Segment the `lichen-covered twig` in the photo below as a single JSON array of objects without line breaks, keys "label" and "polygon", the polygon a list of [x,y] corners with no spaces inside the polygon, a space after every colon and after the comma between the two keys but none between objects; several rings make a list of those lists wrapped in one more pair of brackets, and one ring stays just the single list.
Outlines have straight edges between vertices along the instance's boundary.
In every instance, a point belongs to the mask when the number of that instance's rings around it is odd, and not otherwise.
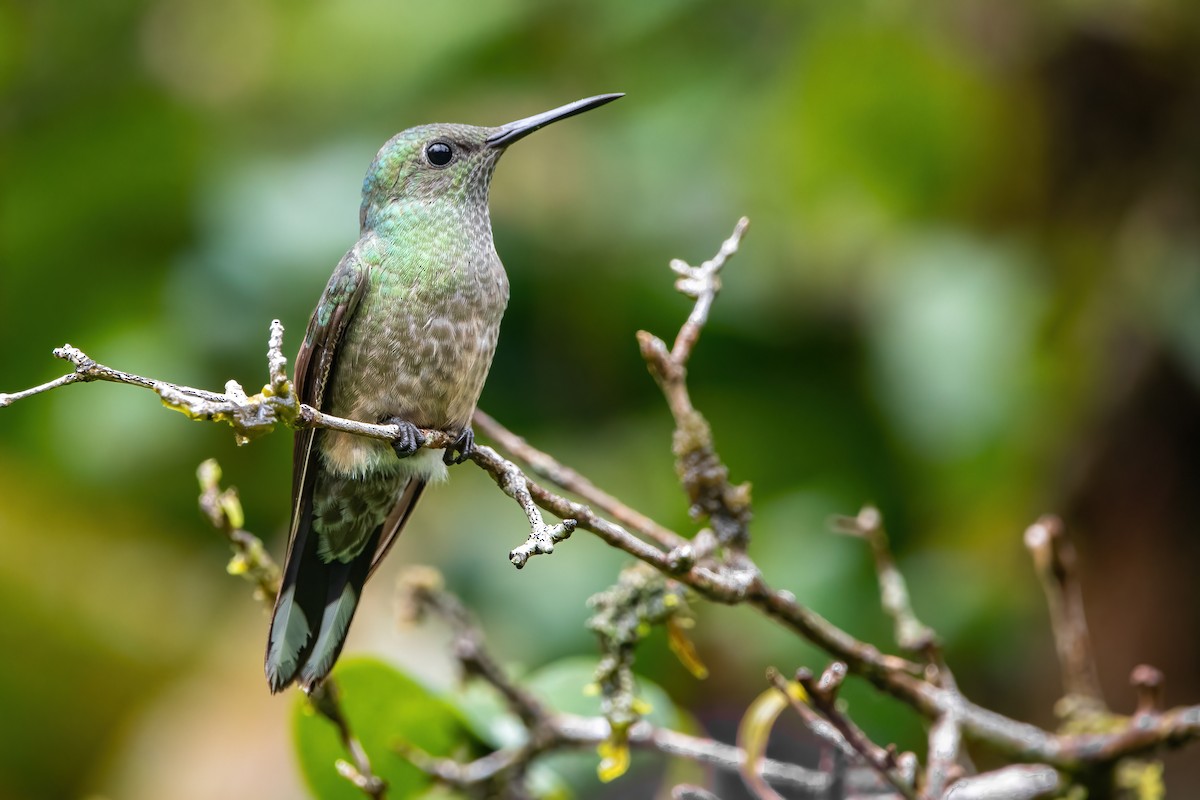
[{"label": "lichen-covered twig", "polygon": [[631,726],[646,713],[648,707],[636,694],[636,682],[633,670],[637,646],[655,626],[665,627],[668,633],[668,644],[680,660],[698,680],[708,675],[686,632],[693,621],[683,586],[643,563],[636,563],[622,570],[615,584],[589,598],[588,605],[594,610],[586,625],[597,636],[601,657],[594,674],[594,682],[600,696],[602,715],[610,723],[611,735],[602,750],[599,772],[606,780],[624,773],[628,763],[628,732]]}]

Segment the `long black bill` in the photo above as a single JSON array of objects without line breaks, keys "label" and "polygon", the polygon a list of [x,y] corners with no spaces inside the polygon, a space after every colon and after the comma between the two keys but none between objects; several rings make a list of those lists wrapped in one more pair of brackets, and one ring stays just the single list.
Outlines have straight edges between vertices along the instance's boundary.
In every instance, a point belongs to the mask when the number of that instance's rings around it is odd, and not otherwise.
[{"label": "long black bill", "polygon": [[624,93],[610,93],[579,100],[549,111],[500,126],[489,135],[486,141],[490,147],[505,147],[535,131],[554,122],[573,116],[598,107],[624,96]]}]

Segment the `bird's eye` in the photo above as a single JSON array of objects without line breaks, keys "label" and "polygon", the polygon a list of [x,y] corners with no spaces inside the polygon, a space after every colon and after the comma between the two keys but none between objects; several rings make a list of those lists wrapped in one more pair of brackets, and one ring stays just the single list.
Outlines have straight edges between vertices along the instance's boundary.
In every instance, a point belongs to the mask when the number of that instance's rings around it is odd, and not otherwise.
[{"label": "bird's eye", "polygon": [[437,167],[442,167],[448,164],[452,159],[453,155],[453,151],[450,145],[441,141],[429,144],[425,151],[426,158],[431,165]]}]

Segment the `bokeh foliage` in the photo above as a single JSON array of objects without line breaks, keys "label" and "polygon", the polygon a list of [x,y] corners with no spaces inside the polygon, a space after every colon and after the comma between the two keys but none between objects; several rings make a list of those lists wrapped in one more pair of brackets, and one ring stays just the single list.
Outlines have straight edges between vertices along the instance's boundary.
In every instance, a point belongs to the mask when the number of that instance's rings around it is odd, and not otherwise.
[{"label": "bokeh foliage", "polygon": [[[1080,542],[1105,687],[1120,700],[1129,666],[1146,659],[1166,669],[1171,702],[1198,700],[1200,453],[1200,14],[1190,0],[763,2],[285,2],[281,0],[0,0],[0,390],[15,390],[58,374],[48,351],[67,340],[111,365],[199,386],[262,381],[267,321],[283,318],[292,350],[329,271],[355,237],[359,181],[377,146],[400,127],[437,120],[496,124],[601,91],[627,91],[621,103],[536,134],[503,159],[491,198],[497,246],[512,275],[513,298],[483,406],[507,424],[670,526],[691,530],[671,469],[668,417],[636,354],[633,331],[674,332],[687,306],[670,288],[668,258],[705,259],[743,213],[754,221],[691,366],[692,388],[737,479],[754,481],[757,512],[752,549],[769,578],[860,636],[887,641],[865,552],[856,543],[828,535],[826,519],[872,500],[883,509],[920,613],[941,632],[969,695],[1046,725],[1057,687],[1043,613],[1018,535],[1039,512],[1060,511]],[[195,511],[194,465],[215,455],[243,494],[250,529],[279,540],[287,512],[289,442],[282,435],[236,450],[227,430],[185,422],[124,386],[73,387],[0,411],[0,592],[5,659],[0,660],[0,797],[293,797],[301,788],[286,732],[290,703],[266,698],[257,666],[266,624],[242,586],[222,575],[223,546]],[[433,562],[478,613],[502,657],[528,668],[591,651],[584,599],[611,583],[623,561],[583,534],[516,574],[504,556],[524,535],[521,515],[481,476],[464,466],[423,504],[392,560]],[[768,665],[823,664],[819,655],[744,610],[701,607],[696,635],[713,677],[698,685],[652,637],[637,663],[712,732],[728,738]],[[378,652],[440,689],[450,685],[437,631],[396,631],[387,570],[377,577],[348,649]],[[847,696],[874,735],[916,747],[921,733],[904,712],[859,686]]]}]

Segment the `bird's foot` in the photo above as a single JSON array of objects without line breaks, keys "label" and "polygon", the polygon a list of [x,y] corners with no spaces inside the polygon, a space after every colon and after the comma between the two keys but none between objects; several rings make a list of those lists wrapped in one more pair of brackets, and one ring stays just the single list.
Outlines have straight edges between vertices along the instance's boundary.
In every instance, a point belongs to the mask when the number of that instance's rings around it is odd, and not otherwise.
[{"label": "bird's foot", "polygon": [[443,460],[446,465],[455,465],[463,463],[470,457],[475,448],[473,428],[467,426],[460,434],[453,444],[444,451]]},{"label": "bird's foot", "polygon": [[412,422],[395,417],[380,419],[380,424],[393,425],[399,427],[399,435],[390,443],[398,458],[407,458],[415,454],[425,442],[425,438],[417,427]]}]

